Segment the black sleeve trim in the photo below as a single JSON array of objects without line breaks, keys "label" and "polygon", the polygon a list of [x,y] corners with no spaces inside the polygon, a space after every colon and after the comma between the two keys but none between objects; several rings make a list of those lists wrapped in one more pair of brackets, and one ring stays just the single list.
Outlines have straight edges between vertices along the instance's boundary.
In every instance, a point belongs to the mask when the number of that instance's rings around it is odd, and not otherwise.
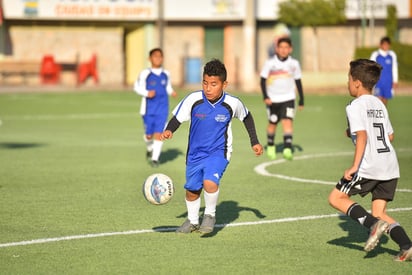
[{"label": "black sleeve trim", "polygon": [[179,128],[181,124],[174,115],[173,118],[171,118],[167,125],[165,130],[169,130],[173,133],[174,132]]},{"label": "black sleeve trim", "polygon": [[267,94],[266,83],[266,78],[261,77],[260,80],[260,85],[263,96],[264,100],[265,99],[269,98]]},{"label": "black sleeve trim", "polygon": [[304,100],[303,89],[301,79],[299,79],[295,80],[295,81],[299,96],[299,103],[298,101],[299,106],[304,106]]},{"label": "black sleeve trim", "polygon": [[251,115],[250,111],[243,121],[244,124],[249,136],[251,144],[251,146],[253,146],[260,143],[259,142],[256,132],[256,130],[254,120],[252,114]]}]

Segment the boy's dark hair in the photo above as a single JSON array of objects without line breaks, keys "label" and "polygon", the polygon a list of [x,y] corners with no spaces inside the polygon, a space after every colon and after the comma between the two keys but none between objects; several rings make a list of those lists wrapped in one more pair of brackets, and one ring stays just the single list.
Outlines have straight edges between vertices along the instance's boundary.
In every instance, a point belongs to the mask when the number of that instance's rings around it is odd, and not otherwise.
[{"label": "boy's dark hair", "polygon": [[358,59],[350,62],[350,74],[354,80],[358,80],[362,83],[363,87],[369,91],[373,91],[372,90],[378,81],[380,77],[382,66],[374,61],[366,59]]},{"label": "boy's dark hair", "polygon": [[150,56],[152,56],[153,53],[158,51],[158,53],[159,51],[162,56],[163,54],[163,52],[161,48],[154,48],[150,50],[149,55]]},{"label": "boy's dark hair", "polygon": [[288,37],[283,37],[279,39],[278,38],[277,45],[279,45],[281,43],[286,43],[290,46],[292,46],[292,42],[290,38]]},{"label": "boy's dark hair", "polygon": [[382,37],[380,41],[380,44],[386,43],[391,44],[391,39],[387,36],[383,37]]},{"label": "boy's dark hair", "polygon": [[222,82],[226,81],[227,77],[227,72],[225,66],[220,60],[216,59],[212,59],[212,60],[206,63],[204,67],[203,74],[203,75],[214,76],[218,76],[219,78]]}]

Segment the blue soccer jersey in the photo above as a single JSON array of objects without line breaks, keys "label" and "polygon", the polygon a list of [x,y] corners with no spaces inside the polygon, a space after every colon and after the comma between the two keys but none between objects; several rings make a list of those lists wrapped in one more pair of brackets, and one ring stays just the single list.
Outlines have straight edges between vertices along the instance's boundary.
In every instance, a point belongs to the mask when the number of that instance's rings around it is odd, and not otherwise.
[{"label": "blue soccer jersey", "polygon": [[224,92],[221,98],[217,102],[212,103],[207,100],[202,91],[196,91],[186,96],[173,111],[173,114],[180,123],[191,120],[187,156],[187,163],[195,163],[214,154],[222,156],[228,160],[230,160],[232,149],[232,135],[231,124],[232,118],[237,118],[242,122],[249,112],[240,99]]},{"label": "blue soccer jersey", "polygon": [[[169,100],[168,95],[172,93],[173,90],[170,83],[169,73],[165,70],[161,69],[146,69],[141,72],[134,86],[134,89],[138,94],[143,96],[140,111],[141,115],[153,115],[166,114],[166,118],[168,113]],[[155,90],[156,95],[152,98],[147,98],[148,92],[151,90]]]},{"label": "blue soccer jersey", "polygon": [[382,66],[382,70],[380,78],[375,87],[376,95],[381,96],[385,98],[392,98],[393,94],[392,88],[394,83],[398,83],[398,70],[397,59],[396,54],[392,51],[384,51],[380,49],[373,52],[370,59],[377,62]]}]

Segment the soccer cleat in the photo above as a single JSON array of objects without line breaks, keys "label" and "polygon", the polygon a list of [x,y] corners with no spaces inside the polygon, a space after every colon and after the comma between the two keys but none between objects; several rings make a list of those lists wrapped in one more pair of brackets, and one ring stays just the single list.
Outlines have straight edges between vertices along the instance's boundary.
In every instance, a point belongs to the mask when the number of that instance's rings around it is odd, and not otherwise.
[{"label": "soccer cleat", "polygon": [[412,261],[412,247],[411,247],[407,250],[401,250],[398,255],[394,257],[394,261],[404,262],[405,261]]},{"label": "soccer cleat", "polygon": [[283,151],[283,155],[285,159],[290,160],[294,159],[293,158],[293,154],[291,149],[289,148],[285,148]]},{"label": "soccer cleat", "polygon": [[379,240],[383,234],[389,227],[389,223],[383,220],[378,220],[371,228],[371,229],[368,240],[367,239],[366,243],[364,247],[364,250],[368,252],[372,250],[376,247],[379,242]]},{"label": "soccer cleat", "polygon": [[146,159],[150,159],[152,156],[152,151],[146,151]]},{"label": "soccer cleat", "polygon": [[159,162],[155,160],[153,160],[151,161],[151,165],[153,168],[157,168],[159,166]]},{"label": "soccer cleat", "polygon": [[275,146],[267,146],[267,155],[270,159],[275,160],[276,158],[276,151]]},{"label": "soccer cleat", "polygon": [[204,215],[202,222],[199,229],[199,232],[203,234],[211,233],[213,231],[215,223],[215,217],[212,216],[207,214],[208,215]]},{"label": "soccer cleat", "polygon": [[175,232],[178,233],[188,233],[197,232],[199,229],[199,225],[197,224],[191,224],[189,220],[190,219],[186,219],[186,221],[178,228],[177,228]]}]

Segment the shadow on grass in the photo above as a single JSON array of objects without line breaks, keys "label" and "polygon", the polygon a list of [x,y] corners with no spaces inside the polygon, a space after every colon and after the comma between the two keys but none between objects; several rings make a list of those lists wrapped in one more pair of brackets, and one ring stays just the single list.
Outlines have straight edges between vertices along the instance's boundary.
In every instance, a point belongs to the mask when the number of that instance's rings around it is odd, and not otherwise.
[{"label": "shadow on grass", "polygon": [[3,142],[1,143],[0,144],[0,148],[11,149],[26,149],[38,147],[45,146],[45,144],[37,143],[26,143],[8,142]]},{"label": "shadow on grass", "polygon": [[[282,143],[277,143],[279,144],[275,144],[276,148],[276,153],[282,153],[284,148],[284,144]],[[293,144],[292,146],[292,150],[294,153],[298,151],[301,152],[303,151],[303,147],[301,147],[301,146],[297,144]],[[264,146],[265,151],[267,150],[267,146],[268,145]]]},{"label": "shadow on grass", "polygon": [[[348,235],[335,239],[329,241],[326,243],[333,245],[340,246],[352,249],[357,250],[363,251],[364,244],[367,239],[369,234],[367,229],[354,221],[349,217],[342,215],[338,218],[342,221],[339,225],[342,229],[348,233]],[[387,235],[383,235],[380,240],[378,246],[373,250],[367,253],[363,258],[373,258],[379,255],[379,254],[388,253],[392,255],[395,255],[399,252],[397,251],[383,247],[380,245],[388,243],[389,239]]]},{"label": "shadow on grass", "polygon": [[160,158],[160,162],[163,164],[168,162],[171,161],[175,160],[179,155],[183,155],[183,152],[177,149],[169,149],[161,153]]},{"label": "shadow on grass", "polygon": [[[238,202],[234,201],[224,201],[219,204],[216,209],[216,223],[213,232],[206,234],[200,236],[204,238],[211,237],[215,236],[219,232],[239,218],[240,212],[243,211],[249,211],[255,214],[257,218],[263,219],[263,218],[267,217],[261,213],[258,209],[247,207],[239,206]],[[161,226],[152,228],[154,231],[161,232],[168,232],[175,231],[178,226],[174,227],[170,226]],[[187,218],[187,212],[185,212],[180,215],[176,218]],[[200,208],[200,212],[204,212],[204,207]]]}]

